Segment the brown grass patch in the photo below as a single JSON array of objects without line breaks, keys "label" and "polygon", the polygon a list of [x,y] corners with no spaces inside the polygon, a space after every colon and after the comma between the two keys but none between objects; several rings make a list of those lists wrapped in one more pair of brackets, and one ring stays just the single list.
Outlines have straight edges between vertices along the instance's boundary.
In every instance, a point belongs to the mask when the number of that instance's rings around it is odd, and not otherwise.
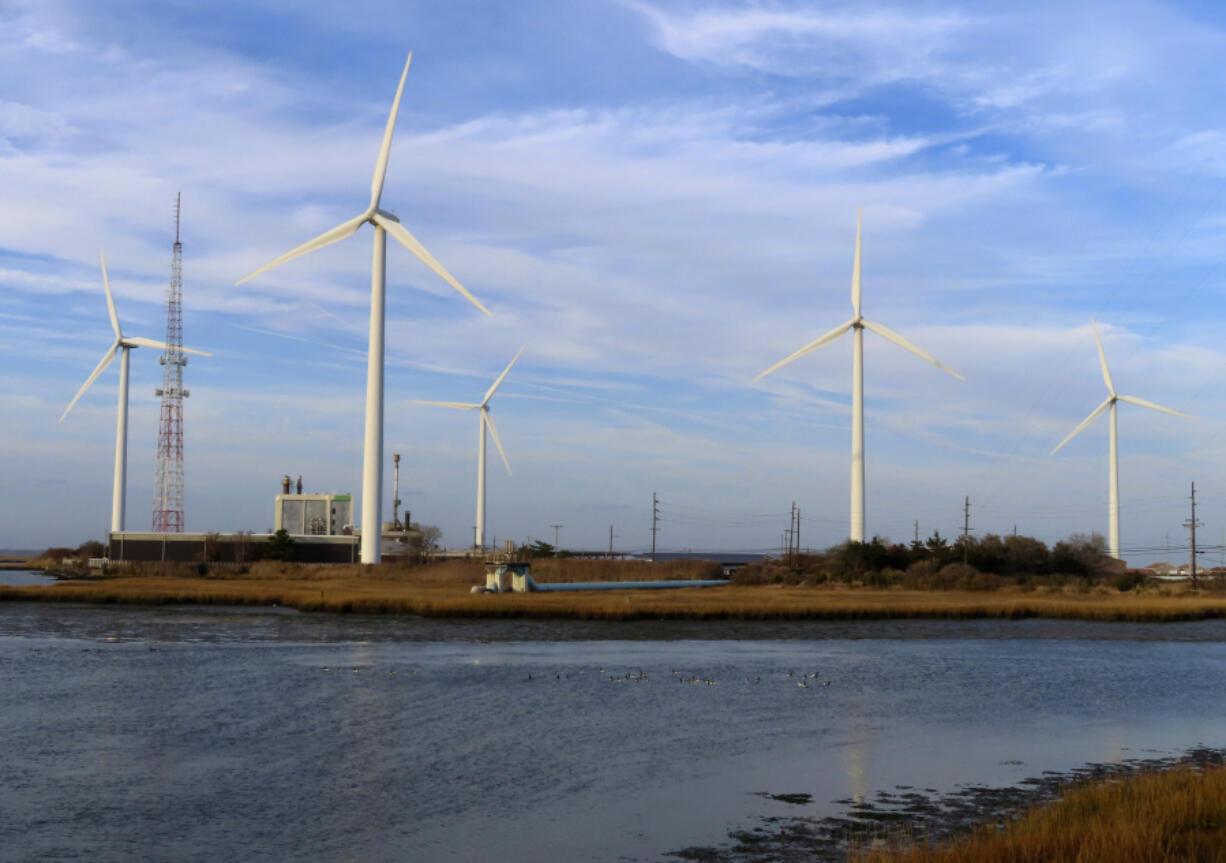
[{"label": "brown grass patch", "polygon": [[1162,861],[1185,861],[1191,863],[1226,861],[1226,767],[1205,770],[1183,769],[1147,774],[1120,781],[1074,789],[1052,804],[1037,807],[1002,828],[993,823],[979,827],[972,836],[933,847],[921,842],[900,848],[854,852],[848,858],[855,863],[1069,863],[1158,863]]},{"label": "brown grass patch", "polygon": [[[62,581],[50,586],[0,587],[0,599],[142,604],[282,605],[308,611],[357,612],[462,617],[520,617],[598,619],[800,620],[1024,618],[1037,617],[1102,621],[1158,622],[1226,617],[1226,598],[1195,595],[1039,592],[1003,589],[995,592],[878,590],[840,586],[730,586],[701,589],[482,595],[471,595],[467,588],[483,582],[483,568],[479,561],[450,561],[419,567],[385,564],[374,567],[355,565],[321,567],[271,562],[254,563],[246,574],[218,569],[201,578],[193,567],[161,568],[158,574],[134,573],[86,581]],[[633,562],[555,560],[533,565],[534,578],[545,581],[669,578],[706,576],[701,561],[682,565]]]}]

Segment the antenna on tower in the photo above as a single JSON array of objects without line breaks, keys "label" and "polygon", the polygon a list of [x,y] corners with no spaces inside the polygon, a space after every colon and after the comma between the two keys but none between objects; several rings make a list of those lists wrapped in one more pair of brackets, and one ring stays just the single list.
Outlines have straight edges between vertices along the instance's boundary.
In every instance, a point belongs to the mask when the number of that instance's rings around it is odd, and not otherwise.
[{"label": "antenna on tower", "polygon": [[181,194],[177,194],[175,208],[175,241],[173,247],[170,280],[167,291],[167,310],[166,349],[158,361],[163,365],[163,386],[154,392],[162,398],[159,425],[156,476],[154,491],[152,531],[164,533],[182,533],[184,526],[182,400],[190,394],[182,385],[182,371],[187,362],[182,345],[182,251],[180,237]]}]

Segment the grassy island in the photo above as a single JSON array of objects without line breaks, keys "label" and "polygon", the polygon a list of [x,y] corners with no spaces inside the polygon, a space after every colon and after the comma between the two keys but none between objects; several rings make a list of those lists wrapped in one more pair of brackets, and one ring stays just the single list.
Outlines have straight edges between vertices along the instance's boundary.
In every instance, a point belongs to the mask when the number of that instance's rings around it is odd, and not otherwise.
[{"label": "grassy island", "polygon": [[[1134,584],[1126,589],[1086,579],[995,580],[986,586],[873,584],[857,581],[734,583],[728,586],[693,590],[471,595],[468,588],[484,582],[481,562],[456,560],[415,566],[401,564],[316,566],[265,561],[241,567],[163,564],[119,569],[100,577],[65,579],[47,586],[0,587],[0,599],[123,604],[188,604],[284,606],[306,611],[418,615],[436,617],[503,618],[766,620],[970,619],[979,618],[1014,619],[1038,617],[1100,621],[1162,622],[1226,617],[1226,594],[1216,590]],[[711,561],[679,561],[655,564],[642,561],[547,559],[533,562],[533,576],[540,582],[719,578],[719,566]],[[752,571],[738,581],[761,581]]]}]

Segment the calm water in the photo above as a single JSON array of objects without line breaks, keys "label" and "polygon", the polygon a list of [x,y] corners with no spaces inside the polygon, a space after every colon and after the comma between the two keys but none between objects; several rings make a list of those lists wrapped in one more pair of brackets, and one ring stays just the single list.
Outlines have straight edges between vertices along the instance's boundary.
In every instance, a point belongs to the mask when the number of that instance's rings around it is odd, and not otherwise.
[{"label": "calm water", "polygon": [[0,585],[15,586],[46,585],[52,584],[57,580],[39,571],[27,570],[0,570]]},{"label": "calm water", "polygon": [[908,785],[946,790],[970,782],[1003,783],[1084,763],[1172,753],[1196,744],[1226,746],[1226,622],[1116,627],[1036,621],[1016,622],[748,625],[463,623],[201,609],[118,609],[2,603],[0,624],[0,860],[221,860],[650,860],[687,845],[712,843],[760,815],[799,809],[759,797],[756,792],[813,794],[812,814],[834,813],[830,800]]}]

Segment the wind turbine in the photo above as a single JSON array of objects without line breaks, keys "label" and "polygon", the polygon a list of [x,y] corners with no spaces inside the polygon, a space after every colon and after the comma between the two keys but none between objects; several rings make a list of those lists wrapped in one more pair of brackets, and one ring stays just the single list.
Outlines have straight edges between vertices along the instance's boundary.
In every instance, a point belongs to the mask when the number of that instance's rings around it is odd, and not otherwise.
[{"label": "wind turbine", "polygon": [[339,241],[353,234],[366,222],[374,226],[371,302],[368,357],[362,495],[361,561],[364,565],[378,563],[381,558],[381,531],[384,375],[384,312],[386,257],[386,234],[390,233],[396,240],[488,316],[490,312],[458,282],[391,213],[380,208],[381,195],[400,101],[412,56],[409,52],[390,113],[374,170],[369,204],[362,213],[266,264],[238,281],[239,285],[284,262]]},{"label": "wind turbine", "polygon": [[1192,420],[1197,418],[1136,397],[1117,394],[1108,367],[1102,343],[1095,323],[1092,318],[1092,325],[1097,345],[1104,382],[1108,391],[1108,398],[1051,451],[1053,455],[1088,426],[1105,411],[1110,410],[1109,479],[1109,550],[1112,557],[1120,559],[1119,493],[1117,427],[1117,403],[1121,401]]},{"label": "wind turbine", "polygon": [[510,477],[511,470],[496,428],[489,410],[489,401],[526,348],[526,344],[519,351],[487,391],[480,403],[467,403],[413,400],[417,404],[431,405],[463,410],[479,410],[479,431],[477,497],[475,547],[484,549],[484,534],[486,503],[485,487],[486,471],[486,432],[487,426]]},{"label": "wind turbine", "polygon": [[[84,393],[109,365],[117,352],[121,350],[117,424],[113,486],[111,532],[122,532],[124,528],[126,485],[128,392],[129,370],[129,350],[138,347],[147,347],[169,350],[169,346],[165,343],[140,337],[124,336],[120,327],[111,291],[103,252],[100,250],[101,267],[110,320],[115,336],[115,341],[80,388],[59,419],[61,423]],[[205,352],[183,348],[181,352],[204,356],[213,356]]]},{"label": "wind turbine", "polygon": [[852,464],[851,475],[850,539],[857,542],[865,542],[865,486],[863,387],[863,331],[867,329],[927,361],[960,380],[965,378],[883,325],[863,318],[861,314],[861,242],[862,210],[858,210],[856,241],[853,268],[851,294],[854,318],[824,334],[756,376],[756,381],[799,358],[837,339],[849,330],[854,333],[853,356]]}]

